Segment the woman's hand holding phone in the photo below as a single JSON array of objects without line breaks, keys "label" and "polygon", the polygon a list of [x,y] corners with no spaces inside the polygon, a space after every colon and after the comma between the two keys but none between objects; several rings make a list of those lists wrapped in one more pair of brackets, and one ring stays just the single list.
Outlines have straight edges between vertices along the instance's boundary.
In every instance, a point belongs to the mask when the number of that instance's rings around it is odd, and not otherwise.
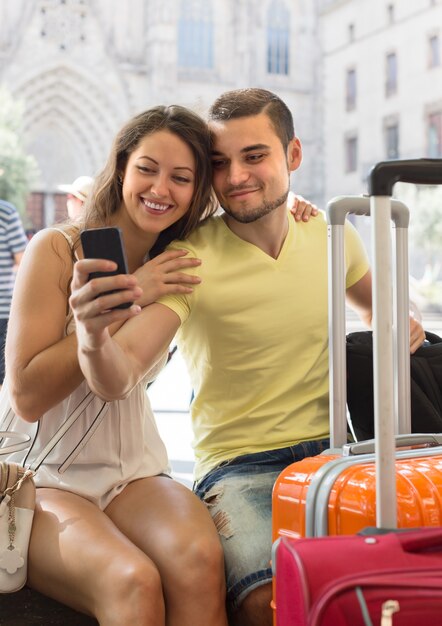
[{"label": "woman's hand holding phone", "polygon": [[[114,261],[117,267],[112,271],[104,272],[91,272],[89,279],[105,276],[123,274],[128,274],[128,267],[121,229],[117,227],[102,227],[98,228],[88,229],[83,230],[80,234],[84,258],[103,259]],[[123,302],[115,308],[128,308],[133,302]]]},{"label": "woman's hand holding phone", "polygon": [[[131,303],[141,297],[142,291],[134,275],[122,274],[95,277],[90,279],[90,274],[97,272],[111,272],[116,270],[117,264],[113,261],[102,259],[84,259],[76,262],[74,266],[69,303],[72,309],[76,323],[77,335],[83,350],[94,350],[99,348],[106,339],[108,334],[108,327],[115,322],[123,322],[139,313],[141,309],[139,305]],[[128,308],[116,308],[128,304]]]},{"label": "woman's hand holding phone", "polygon": [[116,322],[120,325],[133,316],[138,314],[142,307],[152,303],[162,296],[169,294],[192,294],[193,286],[202,282],[199,277],[184,271],[200,266],[201,260],[187,256],[188,251],[183,249],[165,251],[136,270],[133,275],[128,274],[126,258],[121,231],[113,226],[82,231],[81,236],[84,258],[75,264],[74,269],[70,302],[77,325],[77,333],[82,349],[91,350],[99,348],[108,336],[108,327]]},{"label": "woman's hand holding phone", "polygon": [[70,303],[76,321],[78,341],[83,350],[97,349],[104,343],[108,335],[108,327],[115,322],[121,323],[140,312],[139,305],[133,305],[134,300],[140,297],[142,293],[135,276],[129,274],[121,230],[115,226],[83,230],[80,234],[84,259],[77,262],[74,266]]}]

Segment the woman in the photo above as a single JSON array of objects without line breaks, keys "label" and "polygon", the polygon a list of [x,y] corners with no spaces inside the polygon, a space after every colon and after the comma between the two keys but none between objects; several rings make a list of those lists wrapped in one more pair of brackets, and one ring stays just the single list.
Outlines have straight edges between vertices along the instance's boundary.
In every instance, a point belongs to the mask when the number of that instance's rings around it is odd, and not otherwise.
[{"label": "woman", "polygon": [[13,430],[34,432],[34,444],[25,461],[31,464],[66,417],[80,406],[78,419],[41,464],[36,474],[37,502],[29,553],[28,584],[35,589],[95,618],[104,626],[127,624],[152,625],[225,626],[223,560],[216,530],[203,504],[185,487],[169,478],[166,452],[155,425],[145,391],[146,379],[125,400],[105,403],[90,393],[78,366],[74,328],[68,302],[74,260],[83,257],[78,235],[81,228],[113,225],[122,228],[130,272],[136,275],[143,288],[135,287],[132,275],[121,279],[141,306],[153,301],[162,293],[189,291],[198,279],[179,272],[198,263],[168,251],[145,263],[151,248],[161,249],[167,241],[185,235],[199,223],[205,206],[207,215],[214,209],[210,188],[210,143],[206,125],[200,118],[182,107],[157,107],[133,118],[117,135],[104,171],[99,175],[85,211],[84,222],[41,231],[31,241],[17,280],[7,342],[7,382],[4,389],[18,418],[7,425]]},{"label": "woman", "polygon": [[[17,280],[7,341],[7,380],[5,394],[19,418],[6,425],[12,430],[31,431],[39,424],[27,459],[12,457],[28,464],[40,456],[45,444],[68,416],[78,414],[78,419],[49,454],[44,457],[36,474],[37,501],[29,554],[29,585],[41,592],[93,616],[104,626],[127,624],[183,626],[225,626],[223,557],[217,533],[205,506],[185,487],[169,478],[166,451],[156,428],[144,388],[165,360],[123,400],[104,402],[92,394],[80,371],[76,354],[77,345],[69,302],[73,263],[83,256],[79,236],[79,229],[111,225],[122,229],[130,274],[118,276],[118,286],[134,299],[136,310],[167,293],[191,292],[200,279],[180,271],[198,266],[199,260],[185,258],[185,251],[162,252],[169,241],[186,236],[216,208],[211,196],[210,139],[206,125],[197,115],[179,106],[156,107],[133,118],[116,137],[106,166],[97,179],[86,205],[82,222],[38,232],[29,246]],[[297,217],[313,208],[300,202]],[[116,326],[122,313],[114,311]],[[102,270],[109,269],[109,263],[102,261]]]}]

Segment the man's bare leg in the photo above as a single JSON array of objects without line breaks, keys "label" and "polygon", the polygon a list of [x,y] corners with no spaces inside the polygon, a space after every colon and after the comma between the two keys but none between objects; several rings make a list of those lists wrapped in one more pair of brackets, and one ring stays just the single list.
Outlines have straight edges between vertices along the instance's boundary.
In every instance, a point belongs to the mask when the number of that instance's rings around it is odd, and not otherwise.
[{"label": "man's bare leg", "polygon": [[230,626],[272,626],[273,618],[270,604],[272,597],[272,585],[269,583],[256,588],[248,594],[238,609],[230,619]]}]

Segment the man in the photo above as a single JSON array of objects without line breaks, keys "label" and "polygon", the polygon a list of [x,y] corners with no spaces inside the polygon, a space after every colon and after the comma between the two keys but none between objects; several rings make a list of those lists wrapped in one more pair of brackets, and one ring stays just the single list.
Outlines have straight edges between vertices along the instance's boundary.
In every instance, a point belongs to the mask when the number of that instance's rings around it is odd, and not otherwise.
[{"label": "man", "polygon": [[[155,362],[178,330],[177,342],[188,366],[195,397],[191,407],[196,461],[196,493],[206,502],[223,543],[231,624],[243,626],[271,626],[271,493],[275,479],[284,467],[296,460],[321,452],[329,444],[327,282],[327,228],[323,216],[302,224],[290,218],[287,207],[290,173],[301,165],[302,145],[295,135],[291,113],[279,97],[263,89],[247,89],[225,93],[210,107],[209,122],[213,137],[213,186],[225,214],[209,219],[185,240],[173,245],[202,260],[197,272],[202,281],[191,295],[170,295],[147,307],[114,336],[124,351],[108,353],[109,371],[91,382],[97,392],[112,385],[119,396],[115,373],[116,364],[124,377],[126,356],[144,365]],[[347,299],[369,326],[371,319],[371,276],[365,251],[353,226],[346,224]],[[422,329],[413,327],[410,349],[414,350],[422,341]],[[80,363],[85,363],[85,355],[79,350]]]},{"label": "man", "polygon": [[[190,369],[195,398],[191,409],[195,435],[197,493],[206,502],[221,536],[225,555],[229,606],[234,624],[245,626],[271,625],[271,493],[274,481],[282,469],[294,461],[318,453],[328,447],[327,236],[323,216],[299,226],[288,218],[286,203],[291,173],[301,165],[302,145],[295,135],[291,113],[281,100],[265,90],[249,89],[223,94],[210,108],[209,123],[213,136],[213,186],[225,214],[202,226],[184,246],[203,261],[198,273],[202,281],[193,299],[165,298],[161,301],[178,315],[182,324],[178,337],[179,348]],[[367,257],[353,228],[347,227],[348,248],[347,295],[368,325],[371,320],[371,281]]]},{"label": "man", "polygon": [[4,351],[7,327],[15,278],[15,270],[20,263],[28,240],[24,231],[22,223],[16,208],[8,202],[0,199],[0,388],[3,382],[5,373]]},{"label": "man", "polygon": [[67,184],[59,185],[58,188],[66,193],[67,195],[66,205],[69,219],[73,221],[77,221],[80,219],[83,212],[83,206],[92,188],[94,180],[89,176],[80,176],[74,180],[72,184]]}]

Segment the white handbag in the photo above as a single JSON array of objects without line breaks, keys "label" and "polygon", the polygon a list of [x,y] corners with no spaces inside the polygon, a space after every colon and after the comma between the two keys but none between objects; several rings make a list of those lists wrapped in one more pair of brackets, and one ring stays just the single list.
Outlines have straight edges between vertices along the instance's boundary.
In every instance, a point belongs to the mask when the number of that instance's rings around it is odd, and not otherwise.
[{"label": "white handbag", "polygon": [[[8,593],[20,590],[26,584],[27,572],[27,558],[35,505],[36,489],[33,477],[48,455],[80,416],[82,412],[80,404],[74,412],[65,420],[28,468],[13,462],[0,462],[0,593]],[[31,438],[28,434],[5,430],[0,430],[0,455],[11,454],[25,449],[30,446]],[[8,414],[8,405],[1,412]],[[90,400],[87,396],[83,401],[86,405]],[[84,437],[83,446],[88,439]],[[8,399],[5,394],[2,399]]]},{"label": "white handbag", "polygon": [[[27,577],[27,569],[28,551],[35,505],[35,499],[36,491],[33,479],[34,472],[16,463],[10,462],[0,462],[0,593],[8,593],[18,591],[25,585]],[[0,454],[10,454],[24,449],[29,446],[30,439],[29,435],[7,431],[0,431],[0,440],[16,441],[0,448]]]}]

